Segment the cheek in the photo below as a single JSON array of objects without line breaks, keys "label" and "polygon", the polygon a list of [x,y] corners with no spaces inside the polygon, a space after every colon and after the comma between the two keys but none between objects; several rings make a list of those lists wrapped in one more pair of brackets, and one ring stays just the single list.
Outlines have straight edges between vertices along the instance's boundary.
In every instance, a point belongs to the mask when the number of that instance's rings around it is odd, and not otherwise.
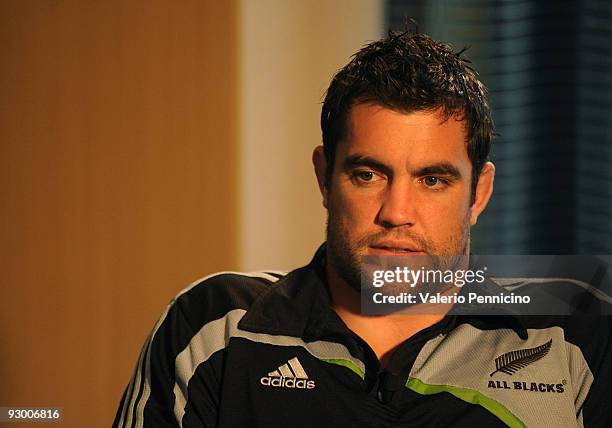
[{"label": "cheek", "polygon": [[424,223],[429,231],[440,236],[448,236],[453,232],[464,228],[469,218],[470,208],[469,199],[469,195],[453,195],[453,198],[442,198],[435,203],[420,205],[426,211],[421,211],[421,216],[420,220]]},{"label": "cheek", "polygon": [[342,197],[336,193],[336,194],[330,197],[329,201],[330,203],[329,208],[330,216],[335,219],[336,226],[340,226],[349,233],[354,232],[357,225],[360,223],[360,219],[363,213],[358,202],[350,197]]},{"label": "cheek", "polygon": [[345,222],[356,224],[360,223],[368,219],[372,220],[376,214],[379,197],[378,192],[372,189],[364,191],[364,189],[356,191],[348,180],[342,181],[340,180],[329,194],[330,207],[336,210],[336,215],[345,219]]}]

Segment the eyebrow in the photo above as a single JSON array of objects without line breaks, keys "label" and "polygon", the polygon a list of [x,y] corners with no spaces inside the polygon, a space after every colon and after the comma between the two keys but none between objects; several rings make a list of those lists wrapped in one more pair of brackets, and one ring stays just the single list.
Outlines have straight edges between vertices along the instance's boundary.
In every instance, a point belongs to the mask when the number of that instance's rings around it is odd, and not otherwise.
[{"label": "eyebrow", "polygon": [[[385,164],[369,156],[365,156],[356,154],[347,157],[343,163],[343,169],[347,171],[360,166],[371,168],[384,173],[388,175],[392,175],[392,168]],[[455,179],[461,179],[462,176],[458,168],[447,162],[440,162],[420,168],[417,170],[412,172],[411,176],[420,177],[430,175],[439,175]]]},{"label": "eyebrow", "polygon": [[391,176],[392,170],[390,167],[379,161],[371,157],[357,154],[346,157],[343,163],[343,170],[348,171],[356,167],[369,167],[376,170],[384,173]]},{"label": "eyebrow", "polygon": [[443,162],[421,168],[414,172],[413,172],[412,176],[417,176],[440,175],[455,179],[460,179],[462,176],[459,170],[455,166],[447,162]]}]

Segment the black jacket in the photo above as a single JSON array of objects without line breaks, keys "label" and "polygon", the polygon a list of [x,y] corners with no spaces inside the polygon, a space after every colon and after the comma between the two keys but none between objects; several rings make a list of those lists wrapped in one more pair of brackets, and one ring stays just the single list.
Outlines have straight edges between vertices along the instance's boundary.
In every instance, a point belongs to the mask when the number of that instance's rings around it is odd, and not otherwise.
[{"label": "black jacket", "polygon": [[[537,427],[612,426],[612,347],[610,343],[610,317],[534,317],[449,315],[434,325],[412,336],[397,348],[384,371],[371,348],[347,328],[331,308],[324,280],[324,246],[309,265],[286,274],[267,272],[250,274],[222,273],[204,279],[179,294],[167,308],[145,344],[134,375],[123,396],[113,427],[234,427],[251,426],[460,427],[530,426]],[[522,356],[519,366],[510,363]]]}]

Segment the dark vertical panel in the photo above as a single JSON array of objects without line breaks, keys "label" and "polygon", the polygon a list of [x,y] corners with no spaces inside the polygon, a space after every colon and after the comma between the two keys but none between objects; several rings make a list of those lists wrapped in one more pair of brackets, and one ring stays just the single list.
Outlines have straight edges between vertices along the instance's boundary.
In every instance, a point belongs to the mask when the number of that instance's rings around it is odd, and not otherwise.
[{"label": "dark vertical panel", "polygon": [[392,14],[420,13],[422,30],[456,48],[471,46],[468,53],[490,91],[490,99],[499,136],[494,143],[492,158],[497,167],[496,186],[493,199],[473,232],[473,251],[483,253],[551,253],[612,253],[612,234],[610,130],[612,126],[610,83],[612,79],[612,63],[610,54],[612,23],[610,2],[591,0],[586,2],[562,1],[552,3],[535,1],[451,0],[404,2],[389,0],[389,25],[396,25]]},{"label": "dark vertical panel", "polygon": [[585,253],[612,254],[612,3],[605,0],[587,0],[580,3],[581,7],[579,23],[580,27],[578,57],[579,68],[578,78],[577,143],[577,251]]}]

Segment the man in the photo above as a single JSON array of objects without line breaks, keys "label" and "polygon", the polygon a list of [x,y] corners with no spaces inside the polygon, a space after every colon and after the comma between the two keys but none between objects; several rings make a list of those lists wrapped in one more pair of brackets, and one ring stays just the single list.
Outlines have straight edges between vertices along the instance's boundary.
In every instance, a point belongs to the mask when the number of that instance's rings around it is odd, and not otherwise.
[{"label": "man", "polygon": [[335,76],[325,98],[321,119],[324,146],[315,148],[312,159],[328,217],[327,240],[309,265],[286,274],[267,272],[248,274],[226,273],[208,277],[180,293],[169,305],[142,350],[135,373],[125,392],[115,420],[115,426],[434,426],[583,426],[604,426],[610,416],[602,397],[612,354],[606,343],[610,328],[607,319],[590,323],[590,345],[585,347],[586,327],[567,324],[567,319],[546,317],[527,320],[510,315],[492,317],[438,314],[367,316],[360,312],[361,257],[367,255],[469,255],[470,229],[485,208],[493,190],[494,165],[487,161],[493,128],[484,88],[462,56],[423,34],[398,33],[366,46]]}]

